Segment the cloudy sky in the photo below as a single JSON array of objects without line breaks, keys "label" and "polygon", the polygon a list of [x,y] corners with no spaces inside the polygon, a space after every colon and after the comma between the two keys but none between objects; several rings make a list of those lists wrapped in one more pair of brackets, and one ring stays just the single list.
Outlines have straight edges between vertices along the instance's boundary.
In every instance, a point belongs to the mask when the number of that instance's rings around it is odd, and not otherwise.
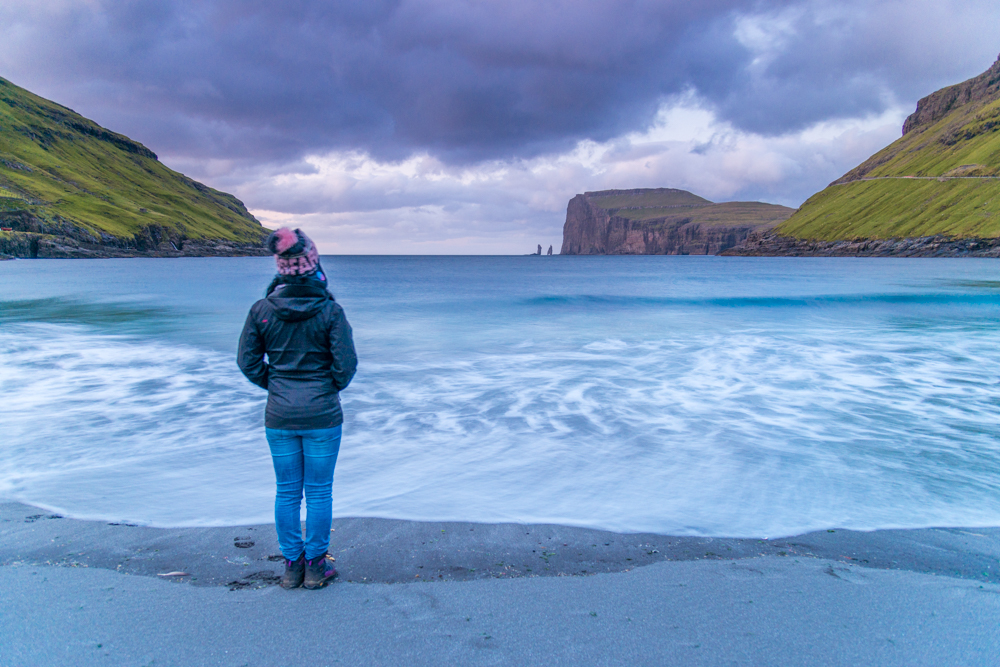
[{"label": "cloudy sky", "polygon": [[147,145],[170,167],[240,197],[266,226],[293,225],[307,230],[326,253],[525,253],[541,243],[559,248],[567,201],[578,192],[613,188],[677,187],[717,201],[758,200],[794,206],[895,138],[919,97],[988,69],[1000,52],[1000,4],[994,0],[805,1],[644,0],[393,0],[322,1],[6,0],[0,6],[0,75]]}]

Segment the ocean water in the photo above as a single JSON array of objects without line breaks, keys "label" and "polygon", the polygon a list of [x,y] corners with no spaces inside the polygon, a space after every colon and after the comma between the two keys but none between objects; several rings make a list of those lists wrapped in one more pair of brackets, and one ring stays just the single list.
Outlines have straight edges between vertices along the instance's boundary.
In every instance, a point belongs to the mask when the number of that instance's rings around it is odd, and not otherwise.
[{"label": "ocean water", "polygon": [[[334,515],[446,520],[551,522],[616,530],[728,536],[783,536],[814,529],[1000,525],[1000,264],[994,260],[851,259],[557,256],[553,257],[324,257],[334,292],[353,326],[361,364],[356,380],[342,395],[347,420],[334,488]],[[29,502],[72,516],[170,526],[267,523],[272,517],[273,477],[263,431],[264,392],[246,382],[235,365],[235,347],[247,311],[272,276],[270,258],[0,261],[0,497]]]}]

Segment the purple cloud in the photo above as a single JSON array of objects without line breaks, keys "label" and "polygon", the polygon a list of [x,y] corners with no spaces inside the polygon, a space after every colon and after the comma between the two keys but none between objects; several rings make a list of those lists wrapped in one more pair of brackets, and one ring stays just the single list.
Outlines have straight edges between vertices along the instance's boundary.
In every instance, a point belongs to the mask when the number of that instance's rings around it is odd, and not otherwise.
[{"label": "purple cloud", "polygon": [[[846,0],[840,4],[811,0],[635,0],[471,1],[409,0],[245,2],[218,0],[186,3],[145,0],[11,0],[0,6],[0,75],[148,145],[171,166],[242,196],[250,206],[282,215],[342,216],[355,211],[369,224],[390,229],[405,208],[414,230],[427,216],[411,212],[467,206],[453,215],[452,229],[478,225],[484,234],[507,223],[552,234],[562,222],[555,204],[586,188],[650,186],[691,187],[713,197],[762,197],[793,205],[841,174],[894,135],[883,128],[842,150],[828,139],[802,143],[788,138],[820,122],[900,117],[924,94],[984,71],[1000,51],[994,27],[1000,23],[1000,6],[990,0]],[[627,135],[651,129],[664,109],[693,102],[714,116],[713,136],[666,145],[650,140],[634,146]],[[384,165],[422,156],[448,173],[445,180],[407,176],[404,168],[391,175],[367,176],[364,169],[318,174],[314,156],[356,156]],[[601,165],[574,166],[565,160],[582,141],[602,142],[608,148]],[[554,177],[539,178],[538,160],[552,160]],[[458,172],[467,168],[479,173],[471,187]]]},{"label": "purple cloud", "polygon": [[[195,3],[96,0],[88,3],[16,2],[0,11],[9,38],[0,47],[0,63],[6,76],[72,104],[168,154],[258,160],[292,159],[307,152],[355,148],[389,160],[425,150],[452,162],[525,157],[566,149],[581,139],[603,140],[648,126],[664,97],[693,89],[739,129],[779,133],[822,119],[881,112],[894,97],[910,98],[966,69],[972,57],[939,58],[941,44],[931,44],[930,54],[894,35],[897,18],[886,4],[848,3],[837,13],[810,2],[673,1],[449,2],[410,0],[358,2],[295,1],[279,3],[224,0]],[[750,40],[740,33],[755,16],[779,26]],[[907,29],[919,37],[941,26],[916,22]],[[939,63],[915,79],[913,73],[929,62]]]}]

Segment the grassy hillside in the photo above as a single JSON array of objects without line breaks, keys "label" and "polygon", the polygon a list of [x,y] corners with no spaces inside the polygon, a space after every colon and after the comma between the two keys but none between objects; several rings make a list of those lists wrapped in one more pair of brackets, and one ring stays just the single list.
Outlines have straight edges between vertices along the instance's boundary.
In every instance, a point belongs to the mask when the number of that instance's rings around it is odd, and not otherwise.
[{"label": "grassy hillside", "polygon": [[794,209],[778,205],[756,202],[725,202],[694,207],[668,208],[619,209],[615,212],[616,216],[635,221],[652,221],[675,218],[680,215],[694,223],[709,227],[731,227],[743,225],[769,227],[787,219],[794,213]]},{"label": "grassy hillside", "polygon": [[715,203],[687,191],[667,188],[653,189],[617,190],[584,193],[586,198],[594,207],[605,210],[612,215],[635,222],[647,223],[644,227],[655,228],[662,223],[674,223],[680,218],[708,227],[761,226],[769,227],[787,219],[794,213],[794,209],[778,205],[755,202],[735,202]]},{"label": "grassy hillside", "polygon": [[945,88],[921,100],[915,113],[907,119],[902,137],[807,201],[793,216],[775,229],[778,234],[804,239],[832,241],[860,238],[879,239],[941,235],[957,238],[1000,238],[1000,58],[986,73],[957,85]]},{"label": "grassy hillside", "polygon": [[202,185],[162,165],[155,154],[142,145],[102,127],[71,110],[37,96],[0,77],[0,224],[19,230],[58,235],[92,243],[128,247],[130,241],[157,228],[157,237],[188,240],[221,240],[259,246],[266,232],[240,201],[233,196]]},{"label": "grassy hillside", "polygon": [[1000,238],[1000,183],[994,180],[974,179],[953,179],[949,180],[897,178],[893,179],[859,181],[829,187],[808,200],[794,216],[776,229],[777,233],[801,238],[829,241],[859,238],[876,239],[901,238],[941,235],[957,238]]},{"label": "grassy hillside", "polygon": [[590,192],[584,193],[592,205],[605,210],[620,209],[626,207],[638,207],[645,208],[707,205],[713,203],[688,191],[669,188],[657,188],[653,189],[617,190]]}]

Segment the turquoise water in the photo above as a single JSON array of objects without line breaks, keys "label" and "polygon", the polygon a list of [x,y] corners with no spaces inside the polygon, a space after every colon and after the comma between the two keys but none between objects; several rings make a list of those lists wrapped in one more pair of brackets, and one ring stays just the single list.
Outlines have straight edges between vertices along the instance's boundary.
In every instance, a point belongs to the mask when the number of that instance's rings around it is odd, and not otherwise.
[{"label": "turquoise water", "polygon": [[[342,395],[348,423],[333,493],[335,514],[425,519],[545,522],[664,533],[771,537],[830,527],[859,528],[1000,525],[1000,264],[993,260],[942,260],[560,256],[552,257],[325,257],[324,266],[354,328],[361,366],[353,385]],[[270,521],[274,484],[261,421],[265,394],[244,380],[235,365],[235,347],[245,314],[271,277],[270,258],[0,261],[0,496],[41,505],[68,515],[166,525],[223,525]]]}]

